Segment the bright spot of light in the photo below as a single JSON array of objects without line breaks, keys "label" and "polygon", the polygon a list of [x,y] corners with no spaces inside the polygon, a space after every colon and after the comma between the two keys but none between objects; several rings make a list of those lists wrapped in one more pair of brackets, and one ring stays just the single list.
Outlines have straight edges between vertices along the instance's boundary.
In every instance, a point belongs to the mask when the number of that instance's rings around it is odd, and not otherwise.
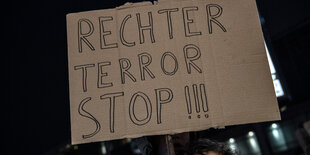
[{"label": "bright spot of light", "polygon": [[272,132],[273,135],[276,139],[279,138],[279,131],[277,129],[273,129]]},{"label": "bright spot of light", "polygon": [[229,143],[235,143],[235,139],[234,138],[230,138],[229,141]]},{"label": "bright spot of light", "polygon": [[275,129],[279,126],[275,123],[274,123],[270,126],[274,129]]},{"label": "bright spot of light", "polygon": [[251,137],[255,134],[253,133],[255,132],[251,131],[247,134]]},{"label": "bright spot of light", "polygon": [[254,151],[255,152],[259,152],[259,147],[257,143],[255,138],[253,137],[252,136],[249,140],[251,146]]},{"label": "bright spot of light", "polygon": [[268,63],[269,63],[270,71],[272,75],[273,82],[275,91],[277,97],[284,96],[284,92],[281,84],[278,78],[277,79],[276,71],[271,58],[269,52],[268,48],[267,47],[265,42],[265,47],[267,55]]},{"label": "bright spot of light", "polygon": [[250,138],[250,143],[253,148],[256,147],[256,142],[254,138]]},{"label": "bright spot of light", "polygon": [[102,154],[106,154],[107,152],[106,148],[104,144],[105,143],[101,143],[101,152]]},{"label": "bright spot of light", "polygon": [[277,73],[276,72],[276,71],[271,58],[269,52],[268,48],[267,47],[265,42],[265,48],[267,53],[267,57],[270,69],[271,74]]},{"label": "bright spot of light", "polygon": [[234,151],[237,149],[237,144],[236,146],[235,139],[234,138],[230,138],[229,141],[229,146],[233,152]]}]

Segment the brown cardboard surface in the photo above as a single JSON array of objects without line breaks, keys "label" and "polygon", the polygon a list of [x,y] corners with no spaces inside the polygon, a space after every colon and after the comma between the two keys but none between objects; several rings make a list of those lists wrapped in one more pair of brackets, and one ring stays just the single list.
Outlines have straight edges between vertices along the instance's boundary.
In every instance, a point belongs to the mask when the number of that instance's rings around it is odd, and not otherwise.
[{"label": "brown cardboard surface", "polygon": [[254,0],[221,1],[217,0],[199,0],[197,1],[174,1],[160,2],[155,5],[148,3],[130,4],[113,9],[91,11],[68,14],[67,19],[70,98],[72,143],[75,144],[149,135],[168,134],[190,131],[196,131],[214,127],[218,128],[230,125],[275,120],[280,119],[279,112],[266,56],[263,39],[256,7]]}]

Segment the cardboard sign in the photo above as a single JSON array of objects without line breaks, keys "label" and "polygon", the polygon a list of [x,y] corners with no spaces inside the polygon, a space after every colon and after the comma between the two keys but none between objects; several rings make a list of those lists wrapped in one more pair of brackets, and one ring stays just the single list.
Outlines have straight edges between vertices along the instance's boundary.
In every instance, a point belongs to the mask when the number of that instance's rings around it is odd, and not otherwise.
[{"label": "cardboard sign", "polygon": [[210,0],[200,0],[196,1],[164,2],[155,5],[148,3],[133,4],[113,9],[67,14],[67,20],[70,95],[72,143],[75,144],[149,135],[168,134],[222,127],[229,125],[275,120],[280,119],[278,108],[268,64],[256,5],[254,0],[236,0],[232,1]]}]

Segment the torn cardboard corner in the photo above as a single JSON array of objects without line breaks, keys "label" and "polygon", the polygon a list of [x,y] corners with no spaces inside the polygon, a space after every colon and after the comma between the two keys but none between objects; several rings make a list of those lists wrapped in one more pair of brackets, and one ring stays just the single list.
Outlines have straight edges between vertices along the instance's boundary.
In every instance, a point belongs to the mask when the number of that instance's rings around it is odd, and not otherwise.
[{"label": "torn cardboard corner", "polygon": [[149,135],[168,134],[202,130],[210,128],[222,128],[227,125],[231,125],[276,120],[280,119],[279,112],[264,47],[264,42],[256,7],[255,0],[238,0],[232,1],[208,0],[186,1],[179,2],[169,1],[153,5],[149,3],[131,4],[113,9],[92,11],[68,14],[67,19],[70,98],[71,122],[72,143],[75,144]]},{"label": "torn cardboard corner", "polygon": [[152,5],[152,2],[146,1],[144,2],[134,3],[128,2],[123,5],[116,8],[118,10],[122,9],[126,9],[136,7],[150,5]]}]

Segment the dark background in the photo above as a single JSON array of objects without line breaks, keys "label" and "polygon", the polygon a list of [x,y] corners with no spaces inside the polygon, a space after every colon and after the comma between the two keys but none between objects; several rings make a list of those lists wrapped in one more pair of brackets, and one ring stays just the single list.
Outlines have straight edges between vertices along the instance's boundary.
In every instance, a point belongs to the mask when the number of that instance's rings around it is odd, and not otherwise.
[{"label": "dark background", "polygon": [[[70,143],[69,87],[68,82],[66,20],[66,14],[74,12],[111,8],[124,4],[127,1],[103,0],[65,0],[61,1],[11,1],[7,4],[1,7],[6,11],[2,14],[1,29],[2,39],[1,43],[5,69],[5,101],[1,103],[1,150],[0,154],[47,154],[60,147]],[[287,111],[282,113],[282,117],[283,121],[291,119],[300,113],[308,113],[310,109],[310,89],[309,85],[310,61],[310,6],[308,0],[257,0],[258,9],[263,20],[263,29],[270,52],[272,58],[285,91],[285,96],[278,99],[280,108],[284,106],[288,107]]]}]

